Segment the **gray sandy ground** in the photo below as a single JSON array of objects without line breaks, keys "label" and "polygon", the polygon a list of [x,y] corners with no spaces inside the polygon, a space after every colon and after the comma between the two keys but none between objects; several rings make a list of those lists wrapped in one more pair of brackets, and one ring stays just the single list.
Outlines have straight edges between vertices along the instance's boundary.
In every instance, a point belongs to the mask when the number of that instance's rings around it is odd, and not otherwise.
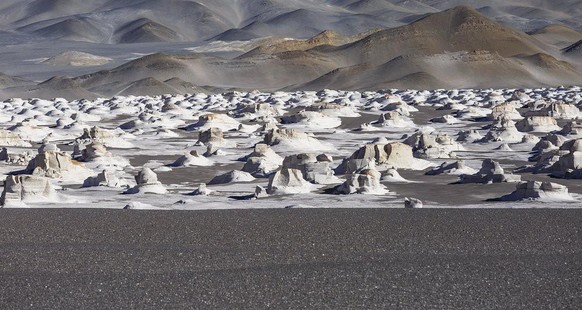
[{"label": "gray sandy ground", "polygon": [[0,308],[19,309],[203,308],[396,308],[418,309],[521,308],[575,308],[582,303],[582,210],[360,210],[290,209],[284,210],[246,210],[183,212],[88,210],[2,210],[0,218],[0,277],[2,281]]}]

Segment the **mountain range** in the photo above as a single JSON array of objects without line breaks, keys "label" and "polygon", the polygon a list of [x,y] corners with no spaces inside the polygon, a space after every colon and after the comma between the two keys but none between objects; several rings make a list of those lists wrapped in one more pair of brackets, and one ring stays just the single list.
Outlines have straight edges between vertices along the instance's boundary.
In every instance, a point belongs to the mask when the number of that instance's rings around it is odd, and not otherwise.
[{"label": "mountain range", "polygon": [[[375,0],[293,1],[259,0],[213,1],[98,0],[79,3],[72,0],[50,0],[20,1],[9,0],[0,4],[0,40],[6,44],[1,50],[0,97],[41,97],[91,98],[135,94],[154,95],[168,93],[215,92],[229,90],[316,90],[324,88],[367,90],[386,88],[410,88],[423,89],[446,88],[533,87],[582,84],[582,35],[581,31],[582,1],[488,1],[395,1]],[[10,63],[8,59],[18,59],[20,53],[33,59],[21,59],[22,65]],[[81,50],[55,52],[60,48]],[[71,59],[83,54],[82,62]],[[29,52],[16,52],[26,46]]]}]

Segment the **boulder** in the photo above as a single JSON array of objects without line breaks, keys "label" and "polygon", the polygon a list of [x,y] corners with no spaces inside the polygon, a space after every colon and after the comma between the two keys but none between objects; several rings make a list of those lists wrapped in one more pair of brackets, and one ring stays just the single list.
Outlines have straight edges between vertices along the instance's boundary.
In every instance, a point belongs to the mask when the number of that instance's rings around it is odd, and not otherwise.
[{"label": "boulder", "polygon": [[411,146],[415,157],[424,158],[455,158],[456,154],[453,152],[464,150],[463,146],[454,141],[449,135],[419,130],[415,133],[403,141],[404,144]]},{"label": "boulder", "polygon": [[251,174],[255,177],[264,177],[268,176],[275,171],[281,166],[283,162],[283,158],[274,152],[269,146],[265,144],[260,143],[255,145],[253,152],[246,156],[240,159],[246,161],[245,165],[243,166],[242,171],[247,172]]},{"label": "boulder", "polygon": [[131,188],[124,192],[124,194],[144,194],[148,193],[153,194],[163,194],[167,193],[166,188],[158,181],[156,173],[147,167],[143,167],[141,171],[135,176],[135,178],[137,185]]},{"label": "boulder", "polygon": [[39,176],[71,180],[83,180],[89,176],[93,175],[92,171],[84,167],[80,162],[73,160],[68,153],[60,151],[56,145],[50,144],[44,144],[39,149],[39,153],[28,163],[27,167],[24,171],[24,173]]},{"label": "boulder", "polygon": [[340,185],[334,188],[334,192],[338,194],[384,194],[388,192],[385,187],[385,186],[380,183],[381,175],[374,167],[369,167],[371,168],[362,169],[354,173],[348,175],[346,181]]},{"label": "boulder", "polygon": [[125,180],[121,179],[116,175],[114,171],[104,170],[94,177],[88,177],[83,183],[83,187],[91,187],[102,186],[107,187],[118,188],[125,187],[129,185]]},{"label": "boulder", "polygon": [[304,179],[302,174],[300,170],[296,169],[282,168],[270,177],[267,189],[267,194],[287,194],[308,193],[312,190],[312,185]]},{"label": "boulder", "polygon": [[282,117],[281,119],[283,124],[296,124],[304,126],[311,128],[324,129],[339,127],[341,124],[341,118],[329,116],[319,112],[313,111],[301,111],[292,115]]},{"label": "boulder", "polygon": [[519,121],[515,124],[516,128],[521,132],[548,132],[561,130],[561,128],[557,125],[557,121],[553,117],[549,116],[529,116]]},{"label": "boulder", "polygon": [[[307,181],[317,184],[327,184],[338,183],[339,179],[333,175],[334,173],[330,165],[331,163],[326,156],[317,156],[311,153],[304,153],[300,154],[292,155],[285,157],[282,167],[296,169],[300,170]],[[324,159],[319,162],[318,158]]]},{"label": "boulder", "polygon": [[207,188],[206,184],[205,183],[201,183],[197,189],[193,191],[190,195],[201,196],[206,196],[210,195],[213,191]]},{"label": "boulder", "polygon": [[296,129],[271,129],[265,134],[264,143],[271,146],[277,146],[289,149],[303,151],[330,151],[335,150],[332,144],[326,142],[322,142],[311,136],[303,132]]},{"label": "boulder", "polygon": [[201,166],[210,166],[214,165],[214,161],[203,156],[198,154],[195,150],[189,151],[191,152],[186,153],[177,159],[174,163],[170,164],[170,166],[175,167]]},{"label": "boulder", "polygon": [[406,208],[422,208],[423,206],[423,204],[421,200],[416,198],[409,197],[405,197],[404,202],[405,209]]},{"label": "boulder", "polygon": [[496,162],[490,159],[487,159],[483,161],[481,169],[477,173],[473,174],[461,174],[459,183],[481,183],[485,184],[490,183],[513,182],[518,182],[521,180],[521,176],[512,174],[505,174],[503,168]]},{"label": "boulder", "polygon": [[233,170],[228,172],[221,175],[215,176],[207,185],[222,184],[236,183],[245,182],[251,182],[255,180],[255,179],[250,173],[242,171],[237,170]]},{"label": "boulder", "polygon": [[371,124],[386,127],[402,128],[409,127],[414,127],[415,125],[413,121],[409,118],[395,111],[390,111],[392,112],[387,112],[380,115],[377,121]]},{"label": "boulder", "polygon": [[520,142],[525,135],[517,129],[514,121],[509,118],[502,118],[497,120],[491,125],[489,130],[485,136],[477,142],[496,142],[500,141],[507,142]]},{"label": "boulder", "polygon": [[211,145],[214,147],[231,147],[235,144],[225,139],[224,138],[222,129],[218,128],[210,128],[199,132],[198,144]]},{"label": "boulder", "polygon": [[531,200],[541,199],[542,200],[574,200],[574,198],[570,195],[566,186],[550,182],[528,181],[524,182],[521,182],[516,185],[516,190],[509,194],[493,200],[508,201]]},{"label": "boulder", "polygon": [[240,122],[225,114],[209,113],[199,116],[198,122],[187,126],[185,129],[190,131],[197,130],[203,131],[207,130],[211,128],[218,128],[224,131],[235,130],[240,126]]},{"label": "boulder", "polygon": [[436,175],[445,174],[449,175],[474,174],[478,171],[468,166],[467,166],[463,160],[459,160],[452,162],[443,162],[440,166],[426,172],[425,175]]},{"label": "boulder", "polygon": [[50,179],[41,176],[25,175],[9,175],[4,182],[4,190],[0,199],[0,203],[5,206],[6,206],[12,203],[29,202],[55,202],[59,200],[56,192],[52,185]]},{"label": "boulder", "polygon": [[408,145],[398,142],[393,142],[386,144],[368,144],[362,147],[355,152],[348,158],[343,161],[336,169],[336,174],[348,174],[357,171],[372,162],[376,165],[380,165],[402,169],[422,170],[430,166],[432,164],[424,160],[414,158],[412,148]]}]

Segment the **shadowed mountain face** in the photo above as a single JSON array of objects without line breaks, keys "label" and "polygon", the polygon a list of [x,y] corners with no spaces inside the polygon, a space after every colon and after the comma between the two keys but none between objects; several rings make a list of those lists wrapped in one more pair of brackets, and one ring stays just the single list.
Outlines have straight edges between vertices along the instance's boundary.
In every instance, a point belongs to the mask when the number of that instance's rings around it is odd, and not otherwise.
[{"label": "shadowed mountain face", "polygon": [[[0,23],[6,28],[35,37],[108,43],[88,47],[106,50],[109,45],[117,51],[135,46],[145,51],[156,42],[167,42],[169,52],[157,53],[129,61],[118,58],[92,73],[75,74],[72,68],[67,75],[76,77],[60,77],[32,86],[28,83],[10,83],[2,86],[2,96],[47,97],[61,96],[72,98],[138,94],[149,95],[210,90],[220,91],[229,89],[292,90],[329,88],[362,90],[388,88],[453,88],[526,87],[582,84],[580,45],[582,34],[576,28],[577,18],[566,18],[579,12],[576,1],[565,1],[553,7],[538,3],[533,13],[516,5],[482,6],[489,1],[479,1],[478,10],[464,5],[439,12],[442,7],[461,1],[425,1],[339,0],[323,2],[317,1],[235,1],[230,6],[218,1],[159,1],[151,0],[97,1],[78,7],[90,13],[73,14],[66,0],[36,1],[26,3],[16,2],[0,5]],[[178,41],[195,41],[203,38],[215,38],[194,48],[169,48]],[[27,16],[33,4],[42,2],[46,10]],[[544,25],[527,33],[521,30],[539,22]],[[506,20],[509,13],[520,14],[520,18]],[[102,25],[104,19],[111,23],[107,28]]]},{"label": "shadowed mountain face", "polygon": [[228,40],[237,40],[276,35],[305,39],[325,30],[333,30],[345,34],[355,34],[375,28],[387,28],[405,25],[426,14],[434,13],[462,4],[466,4],[476,8],[484,15],[503,24],[525,31],[530,31],[552,24],[563,24],[579,30],[582,25],[582,6],[579,0],[546,1],[533,0],[509,1],[483,0],[477,1],[446,0],[442,1],[422,0],[413,1],[391,0],[220,0],[104,0],[81,1],[70,0],[4,0],[0,5],[0,29],[24,34],[32,34],[39,39],[52,38],[87,41],[102,43],[128,43],[122,36],[115,35],[127,30],[127,25],[140,24],[145,19],[152,29],[144,29],[146,33],[157,31],[157,35],[141,35],[139,40],[166,41],[194,41],[216,37]]}]

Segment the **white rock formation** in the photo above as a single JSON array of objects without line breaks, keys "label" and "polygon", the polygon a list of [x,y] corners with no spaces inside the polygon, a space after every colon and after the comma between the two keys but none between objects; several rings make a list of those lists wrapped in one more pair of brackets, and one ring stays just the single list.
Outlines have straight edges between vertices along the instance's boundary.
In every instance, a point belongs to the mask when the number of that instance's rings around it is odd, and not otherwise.
[{"label": "white rock formation", "polygon": [[234,130],[238,128],[240,124],[240,122],[229,116],[225,114],[208,113],[200,116],[198,122],[193,124],[186,127],[187,130],[198,130],[203,131],[207,130],[211,128],[219,128],[224,131]]},{"label": "white rock formation", "polygon": [[255,177],[264,177],[268,176],[278,169],[283,164],[283,158],[274,152],[268,145],[261,143],[255,145],[254,150],[251,154],[242,158],[242,160],[246,160],[245,164],[241,170],[247,172],[251,174]]},{"label": "white rock formation", "polygon": [[21,203],[33,202],[58,202],[59,198],[49,178],[29,175],[9,175],[4,182],[4,190],[0,198],[0,202],[4,207],[15,206],[21,206]]},{"label": "white rock formation", "polygon": [[91,167],[95,169],[95,164],[100,170],[107,169],[121,170],[125,167],[130,165],[129,160],[119,156],[114,156],[111,152],[107,151],[106,146],[98,142],[92,142],[86,146],[81,152],[81,155],[78,159],[81,161],[88,163],[92,163]]},{"label": "white rock formation", "polygon": [[341,125],[341,121],[338,117],[334,117],[326,115],[322,113],[314,111],[301,111],[297,113],[292,115],[282,117],[282,124],[294,124],[304,126],[309,128],[318,129],[326,129],[338,127]]},{"label": "white rock formation", "polygon": [[411,146],[415,157],[424,158],[456,158],[455,151],[460,151],[465,150],[463,146],[456,142],[448,135],[444,134],[420,130],[415,133],[402,142],[410,146]]},{"label": "white rock formation", "polygon": [[409,183],[412,182],[408,180],[401,176],[397,170],[398,169],[392,168],[388,168],[386,171],[382,172],[381,176],[382,175],[381,179],[382,181],[391,182]]},{"label": "white rock formation", "polygon": [[99,186],[115,188],[128,187],[129,185],[127,181],[121,179],[117,176],[115,171],[108,170],[104,170],[94,177],[88,177],[83,183],[83,187],[94,187]]},{"label": "white rock formation", "polygon": [[561,130],[561,128],[557,125],[557,121],[553,117],[549,116],[529,116],[517,122],[515,126],[519,131],[524,132],[548,132]]},{"label": "white rock formation", "polygon": [[174,163],[170,164],[170,166],[175,167],[179,167],[200,166],[210,166],[214,165],[214,161],[203,156],[198,154],[196,150],[193,150],[187,153],[186,153],[178,158]]},{"label": "white rock formation", "polygon": [[28,164],[24,173],[40,176],[58,179],[62,179],[64,181],[72,181],[81,183],[88,177],[94,174],[90,169],[85,168],[83,164],[77,161],[73,160],[69,154],[59,150],[57,146],[52,144],[46,144],[39,147],[39,152]]},{"label": "white rock formation", "polygon": [[481,183],[485,184],[490,183],[513,182],[517,182],[521,181],[521,176],[512,174],[506,174],[501,166],[496,162],[490,159],[487,159],[483,161],[481,169],[475,174],[464,174],[460,175],[459,183]]},{"label": "white rock formation", "polygon": [[9,153],[7,148],[4,147],[0,149],[0,161],[4,161],[10,164],[19,165],[27,165],[29,161],[33,158],[29,151],[26,151],[22,153],[17,154]]},{"label": "white rock formation", "polygon": [[497,141],[510,142],[520,142],[525,135],[517,129],[514,121],[509,118],[501,118],[491,125],[489,132],[479,141],[482,142],[493,142]]},{"label": "white rock formation", "polygon": [[129,136],[124,132],[119,129],[115,130],[109,130],[97,127],[92,127],[89,129],[85,128],[82,135],[76,139],[78,144],[89,144],[95,142],[106,145],[107,147],[124,149],[125,148],[132,148],[135,146],[130,142],[124,139]]},{"label": "white rock formation", "polygon": [[210,195],[213,191],[207,188],[207,187],[205,183],[201,183],[198,188],[191,193],[190,194],[190,195],[197,196],[206,196]]},{"label": "white rock formation", "polygon": [[490,120],[498,120],[504,118],[514,120],[519,120],[523,118],[517,110],[519,107],[519,105],[514,103],[517,101],[512,102],[507,102],[497,105],[491,109],[492,111],[489,117]]},{"label": "white rock formation", "polygon": [[430,119],[430,122],[436,123],[449,124],[454,124],[459,123],[459,120],[453,116],[451,115],[443,115],[443,116]]},{"label": "white rock formation", "polygon": [[124,194],[148,194],[146,193],[155,194],[166,194],[167,192],[166,188],[158,181],[157,176],[151,169],[147,167],[143,167],[141,171],[137,174],[135,178],[137,185],[131,188],[124,192]]},{"label": "white rock formation", "polygon": [[251,182],[255,180],[255,179],[250,173],[242,171],[237,170],[233,170],[228,172],[221,175],[215,176],[207,185],[222,184],[236,183],[245,182]]},{"label": "white rock formation", "polygon": [[423,204],[421,200],[416,198],[409,197],[405,197],[404,202],[405,209],[406,208],[422,208],[423,206]]},{"label": "white rock formation", "polygon": [[316,111],[321,113],[324,115],[334,117],[356,117],[360,116],[360,115],[353,106],[351,106],[326,102],[322,102],[324,103],[319,103],[313,104],[305,108],[308,111]]},{"label": "white rock formation", "polygon": [[354,172],[364,167],[370,162],[380,166],[394,167],[395,168],[400,169],[423,170],[432,165],[431,163],[425,160],[414,158],[411,147],[403,143],[397,142],[392,142],[387,144],[368,144],[362,147],[355,152],[340,165],[336,170],[336,174],[342,174]]},{"label": "white rock formation", "polygon": [[338,178],[334,174],[334,172],[330,166],[332,160],[328,155],[322,154],[318,156],[312,153],[300,153],[302,154],[291,155],[284,158],[283,165],[284,168],[288,168],[297,169],[301,171],[304,178],[311,183],[320,184],[331,184],[340,182]]},{"label": "white rock formation", "polygon": [[296,169],[282,168],[270,177],[267,189],[267,193],[271,195],[274,194],[288,194],[309,193],[312,189],[312,184],[308,182],[304,179],[302,174],[300,170]]},{"label": "white rock formation", "polygon": [[473,142],[482,139],[483,137],[477,130],[471,129],[473,130],[462,130],[458,132],[456,141],[461,142]]},{"label": "white rock formation", "polygon": [[385,127],[399,128],[414,127],[415,125],[411,119],[406,116],[404,116],[399,113],[395,111],[390,111],[392,112],[387,112],[380,115],[377,121],[372,123],[374,125]]},{"label": "white rock formation", "polygon": [[206,130],[199,132],[199,138],[197,143],[207,145],[211,145],[214,147],[234,147],[235,143],[232,142],[225,139],[224,138],[222,129],[218,128],[210,128]]},{"label": "white rock formation", "polygon": [[549,182],[529,181],[521,182],[516,185],[516,190],[509,194],[496,199],[494,200],[507,201],[531,200],[572,201],[575,199],[569,194],[567,187],[560,184]]},{"label": "white rock formation", "polygon": [[356,172],[348,175],[346,181],[334,189],[335,193],[340,194],[372,194],[381,195],[387,193],[388,191],[385,186],[380,183],[381,175],[375,168],[371,167]]},{"label": "white rock formation", "polygon": [[264,143],[271,146],[277,146],[285,150],[294,151],[303,151],[310,152],[325,151],[331,151],[335,150],[334,146],[330,143],[320,141],[313,137],[305,133],[295,129],[272,129],[267,132],[264,139]]},{"label": "white rock formation", "polygon": [[425,173],[427,175],[441,175],[439,174],[456,175],[467,174],[469,175],[477,173],[477,170],[466,165],[463,160],[459,160],[452,162],[444,162],[438,167],[433,168]]},{"label": "white rock formation", "polygon": [[19,134],[3,129],[0,129],[0,146],[6,146],[27,147],[31,147],[31,144],[29,142],[22,139]]}]

